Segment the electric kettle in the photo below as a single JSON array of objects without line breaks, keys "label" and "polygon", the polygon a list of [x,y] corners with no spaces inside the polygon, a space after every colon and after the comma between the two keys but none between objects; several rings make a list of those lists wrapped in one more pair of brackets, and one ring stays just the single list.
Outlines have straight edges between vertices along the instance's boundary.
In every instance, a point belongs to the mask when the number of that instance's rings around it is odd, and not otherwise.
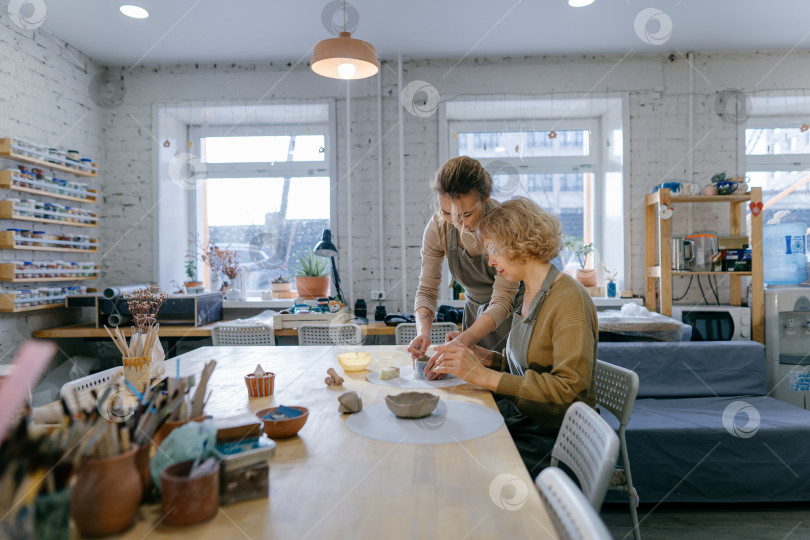
[{"label": "electric kettle", "polygon": [[689,270],[690,266],[694,259],[694,251],[695,245],[693,240],[688,240],[684,237],[676,236],[671,238],[671,258],[672,270],[679,271],[684,271]]}]

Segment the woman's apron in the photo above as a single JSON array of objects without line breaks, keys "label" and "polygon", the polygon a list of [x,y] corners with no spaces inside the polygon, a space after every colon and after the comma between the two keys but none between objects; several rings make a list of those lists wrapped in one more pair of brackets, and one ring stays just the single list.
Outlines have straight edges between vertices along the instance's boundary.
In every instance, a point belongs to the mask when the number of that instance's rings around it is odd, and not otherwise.
[{"label": "woman's apron", "polygon": [[[536,476],[544,468],[550,465],[550,457],[559,429],[541,427],[530,418],[519,412],[513,402],[508,399],[496,397],[496,402],[522,458],[532,477]],[[528,368],[527,353],[536,322],[536,318],[551,287],[559,273],[559,269],[552,265],[537,294],[531,303],[525,316],[516,311],[513,315],[511,328],[506,345],[506,357],[510,374],[523,376]]]},{"label": "woman's apron", "polygon": [[[448,227],[447,251],[446,255],[449,268],[453,278],[465,288],[465,301],[462,325],[463,330],[468,329],[487,308],[492,296],[493,286],[497,273],[496,269],[488,264],[488,258],[486,253],[472,257],[459,245],[458,240],[459,231],[453,226]],[[490,333],[485,336],[479,341],[478,345],[487,349],[499,351],[504,348],[512,323],[512,316],[508,317]],[[522,282],[513,304],[513,313],[519,308],[523,299],[524,287]],[[491,210],[488,204],[487,210]]]}]

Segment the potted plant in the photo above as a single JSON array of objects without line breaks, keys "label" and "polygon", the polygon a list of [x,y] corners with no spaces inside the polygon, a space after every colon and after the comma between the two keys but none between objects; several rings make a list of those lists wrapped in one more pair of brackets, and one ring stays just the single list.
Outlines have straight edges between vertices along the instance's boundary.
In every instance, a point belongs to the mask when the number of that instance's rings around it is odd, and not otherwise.
[{"label": "potted plant", "polygon": [[292,290],[292,285],[290,279],[281,273],[271,281],[271,290],[274,296],[278,298],[285,298],[294,297]]},{"label": "potted plant", "polygon": [[189,255],[186,260],[185,267],[185,272],[187,279],[184,284],[187,290],[203,286],[203,282],[197,281],[197,267],[196,256]]},{"label": "potted plant", "polygon": [[326,259],[307,251],[303,253],[299,252],[296,255],[299,263],[299,267],[296,272],[296,287],[299,297],[307,299],[315,299],[323,297],[328,297],[330,284],[330,279],[328,273],[328,268]]},{"label": "potted plant", "polygon": [[564,239],[564,246],[574,254],[579,264],[580,268],[576,269],[576,278],[584,287],[596,287],[596,269],[586,269],[587,256],[593,252],[593,243],[585,244],[583,239],[579,237],[567,236]]}]

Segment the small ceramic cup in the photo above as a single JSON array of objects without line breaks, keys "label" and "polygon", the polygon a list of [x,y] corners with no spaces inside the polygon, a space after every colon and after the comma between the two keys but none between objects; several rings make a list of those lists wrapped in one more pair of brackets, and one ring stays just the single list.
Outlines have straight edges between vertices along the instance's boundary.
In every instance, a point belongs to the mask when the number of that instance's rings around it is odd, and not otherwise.
[{"label": "small ceramic cup", "polygon": [[425,370],[430,358],[425,356],[419,358],[414,361],[414,373],[417,379],[426,379],[426,375]]},{"label": "small ceramic cup", "polygon": [[737,182],[726,180],[721,181],[717,182],[717,189],[719,195],[730,195],[734,193],[738,189],[739,185]]},{"label": "small ceramic cup", "polygon": [[274,382],[275,374],[271,372],[267,372],[263,375],[248,374],[244,377],[248,392],[250,397],[266,397],[273,394],[274,388]]}]

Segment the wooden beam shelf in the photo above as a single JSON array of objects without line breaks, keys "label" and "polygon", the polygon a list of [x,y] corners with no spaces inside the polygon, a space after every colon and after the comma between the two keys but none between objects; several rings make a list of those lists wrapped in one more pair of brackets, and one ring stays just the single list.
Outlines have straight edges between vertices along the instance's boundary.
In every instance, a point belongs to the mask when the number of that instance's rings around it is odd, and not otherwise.
[{"label": "wooden beam shelf", "polygon": [[16,161],[30,164],[56,171],[64,172],[78,176],[95,178],[98,174],[94,171],[90,172],[48,161],[35,157],[22,155],[15,151],[12,138],[0,138],[0,157],[11,159]]}]

